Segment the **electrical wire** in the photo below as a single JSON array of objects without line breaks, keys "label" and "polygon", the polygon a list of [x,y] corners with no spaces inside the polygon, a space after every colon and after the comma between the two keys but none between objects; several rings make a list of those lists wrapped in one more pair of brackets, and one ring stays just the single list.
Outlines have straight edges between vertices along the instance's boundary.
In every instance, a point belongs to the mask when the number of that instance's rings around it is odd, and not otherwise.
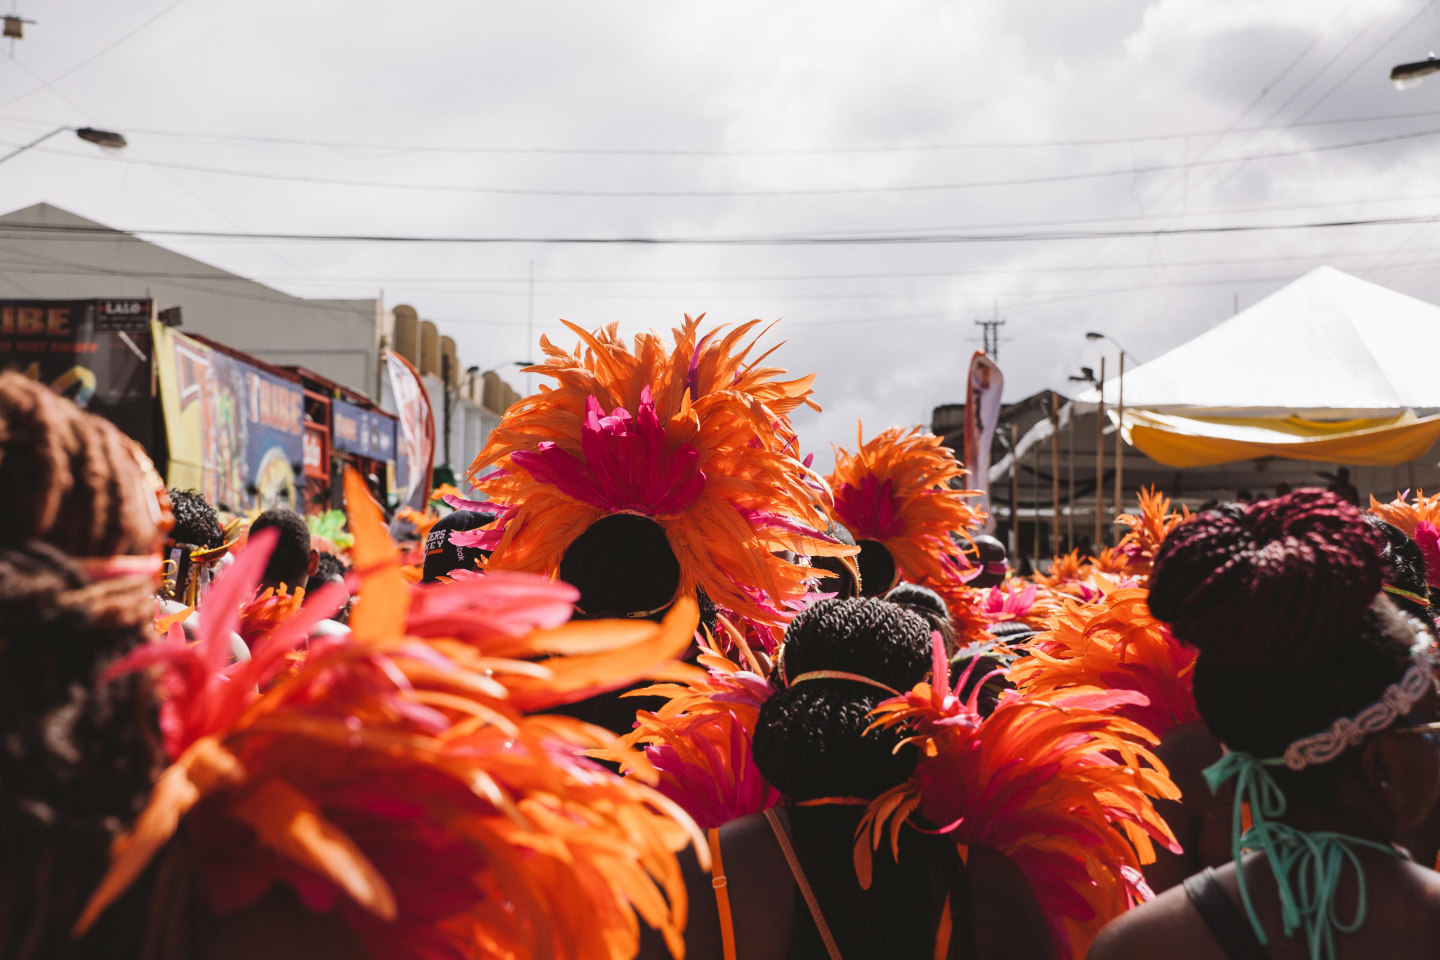
[{"label": "electrical wire", "polygon": [[1217,166],[1285,158],[1427,138],[1440,134],[1440,127],[1359,140],[1182,163],[1154,164],[1057,174],[936,183],[848,187],[824,187],[693,190],[680,189],[610,190],[453,184],[342,178],[314,175],[251,170],[171,161],[117,159],[85,153],[36,147],[34,152],[100,162],[264,180],[353,187],[493,195],[574,198],[679,198],[804,197],[945,192],[966,189],[1040,185],[1185,170],[1201,166]]}]

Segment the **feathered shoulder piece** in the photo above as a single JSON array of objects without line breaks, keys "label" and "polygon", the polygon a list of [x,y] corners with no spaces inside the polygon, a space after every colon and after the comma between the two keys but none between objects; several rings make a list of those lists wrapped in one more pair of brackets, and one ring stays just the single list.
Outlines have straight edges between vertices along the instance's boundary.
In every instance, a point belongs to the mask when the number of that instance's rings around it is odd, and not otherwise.
[{"label": "feathered shoulder piece", "polygon": [[1148,490],[1141,489],[1138,496],[1140,510],[1138,515],[1124,514],[1116,517],[1116,522],[1129,528],[1115,549],[1125,557],[1124,573],[1135,578],[1148,578],[1156,552],[1161,543],[1173,528],[1191,516],[1189,509],[1183,506],[1179,511],[1171,511],[1171,500],[1153,487]]},{"label": "feathered shoulder piece", "polygon": [[970,845],[980,844],[1008,856],[1023,873],[1049,921],[1058,957],[1079,960],[1104,924],[1150,894],[1139,868],[1154,859],[1153,841],[1178,852],[1176,841],[1153,807],[1153,798],[1178,799],[1179,792],[1150,748],[1156,739],[1144,728],[1115,714],[1116,703],[1142,701],[1140,693],[1079,688],[1045,698],[1010,694],[1002,697],[992,714],[981,718],[977,708],[978,685],[967,701],[960,698],[965,676],[951,689],[943,646],[936,636],[932,684],[921,682],[909,693],[882,703],[875,712],[877,727],[903,727],[920,749],[920,760],[910,780],[876,798],[864,814],[856,840],[855,862],[862,884],[868,884],[872,857],[888,831],[893,848],[902,823],[914,819],[921,828],[953,837],[963,855]]},{"label": "feathered shoulder piece", "polygon": [[657,711],[638,711],[634,730],[621,738],[620,748],[606,757],[619,763],[622,772],[650,784],[678,804],[704,829],[716,828],[733,819],[770,808],[781,796],[763,777],[753,759],[753,738],[760,708],[773,692],[770,683],[754,669],[744,669],[714,649],[703,649],[699,659],[707,673],[689,682],[653,685],[625,696],[663,697],[666,701]]},{"label": "feathered shoulder piece", "polygon": [[1408,489],[1395,496],[1395,500],[1385,503],[1380,502],[1372,495],[1370,499],[1370,511],[1387,522],[1398,528],[1408,536],[1414,538],[1418,523],[1428,523],[1435,527],[1440,527],[1440,494],[1427,496],[1421,491],[1417,490],[1412,498]]},{"label": "feathered shoulder piece", "polygon": [[[175,761],[160,777],[146,809],[114,849],[112,865],[79,921],[83,930],[159,856],[166,860],[158,876],[183,878],[169,896],[200,895],[212,917],[247,910],[278,885],[290,888],[306,908],[342,918],[372,957],[435,960],[464,956],[622,958],[637,951],[640,920],[659,929],[678,956],[685,913],[684,884],[674,852],[699,835],[673,802],[637,781],[620,778],[586,758],[587,750],[614,746],[610,735],[572,719],[525,712],[630,682],[683,651],[695,629],[696,607],[683,599],[662,624],[627,621],[566,624],[575,591],[538,578],[511,574],[464,578],[438,588],[407,586],[378,510],[355,475],[346,476],[361,586],[348,637],[312,641],[297,667],[283,671],[311,625],[344,599],[326,586],[291,620],[266,633],[248,661],[227,666],[227,636],[264,566],[265,551],[250,547],[216,586],[198,644],[177,635],[134,652],[119,670],[161,667],[165,745]],[[174,908],[160,891],[156,909],[176,918],[196,913]]]},{"label": "feathered shoulder piece", "polygon": [[1029,655],[1017,660],[1007,675],[1021,693],[1044,699],[1085,687],[1142,693],[1145,702],[1129,701],[1117,703],[1116,712],[1161,738],[1177,726],[1198,721],[1192,685],[1196,651],[1179,643],[1146,606],[1147,590],[1133,587],[1116,590],[1107,586],[1100,599],[1089,604],[1067,599],[1061,612],[1050,618],[1049,629],[1033,638],[1025,649]]},{"label": "feathered shoulder piece", "polygon": [[952,606],[959,634],[975,601],[964,586],[967,572],[951,534],[963,536],[983,523],[986,516],[969,501],[978,494],[951,486],[967,473],[939,437],[919,429],[891,428],[864,442],[862,426],[857,432],[857,450],[853,453],[837,447],[835,471],[828,478],[834,497],[834,516],[859,540],[874,540],[884,545],[891,554],[902,579],[932,588]]},{"label": "feathered shoulder piece", "polygon": [[744,324],[724,336],[698,334],[700,319],[687,318],[668,341],[652,331],[625,343],[613,326],[592,333],[566,323],[581,341],[570,353],[541,338],[547,361],[530,369],[557,382],[512,405],[469,471],[471,483],[490,497],[487,508],[501,511],[498,520],[469,543],[493,551],[489,567],[555,576],[568,545],[596,520],[617,513],[642,514],[662,526],[681,568],[681,594],[690,594],[700,585],[718,606],[755,622],[784,622],[788,604],[802,600],[814,571],[777,554],[844,555],[855,552],[823,535],[829,495],[822,482],[795,456],[796,438],[788,416],[797,406],[810,405],[812,376],[780,381],[783,371],[761,365],[770,352],[751,358],[757,340],[742,343],[756,322]]}]

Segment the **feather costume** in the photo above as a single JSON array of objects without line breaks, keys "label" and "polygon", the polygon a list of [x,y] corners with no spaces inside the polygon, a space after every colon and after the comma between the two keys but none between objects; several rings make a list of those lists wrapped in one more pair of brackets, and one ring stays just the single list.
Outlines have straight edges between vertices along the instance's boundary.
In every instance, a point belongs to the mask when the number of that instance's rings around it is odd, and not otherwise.
[{"label": "feather costume", "polygon": [[555,576],[567,547],[596,520],[618,513],[635,513],[659,523],[680,566],[680,594],[691,595],[700,586],[719,607],[756,623],[784,624],[817,572],[776,554],[844,556],[856,551],[821,534],[830,497],[822,481],[795,457],[797,442],[788,414],[811,401],[813,375],[782,382],[780,369],[760,366],[770,351],[751,359],[756,340],[740,345],[758,321],[744,324],[722,337],[698,332],[700,320],[687,317],[669,345],[654,332],[637,335],[632,348],[619,338],[616,325],[592,333],[566,323],[582,342],[571,353],[540,340],[548,360],[530,369],[558,382],[512,405],[469,471],[472,484],[490,498],[485,509],[501,513],[489,528],[452,536],[452,541],[493,551],[488,568]]},{"label": "feather costume", "polygon": [[668,701],[657,711],[638,711],[635,730],[621,738],[620,748],[606,756],[620,764],[622,773],[640,778],[677,803],[704,829],[716,828],[732,819],[770,808],[781,798],[754,764],[752,743],[760,708],[773,692],[769,683],[757,673],[743,669],[719,653],[704,651],[699,660],[708,671],[704,677],[688,683],[655,685],[628,695],[665,697]]},{"label": "feather costume", "polygon": [[1182,506],[1178,512],[1170,510],[1171,500],[1153,487],[1147,491],[1141,489],[1138,496],[1140,511],[1138,515],[1122,514],[1114,521],[1129,528],[1115,549],[1127,559],[1122,572],[1136,578],[1148,578],[1156,552],[1162,542],[1172,529],[1191,515],[1189,509]]},{"label": "feather costume", "polygon": [[876,540],[889,551],[902,579],[934,589],[947,602],[960,644],[979,638],[985,623],[978,595],[964,584],[972,571],[950,534],[966,535],[983,524],[986,516],[968,501],[978,493],[953,487],[967,472],[936,435],[895,427],[864,442],[863,429],[857,430],[857,452],[836,448],[836,469],[828,479],[834,498],[834,516],[859,540]]},{"label": "feather costume", "polygon": [[976,843],[1007,855],[1023,873],[1050,923],[1058,957],[1080,960],[1103,925],[1149,895],[1139,867],[1153,860],[1153,841],[1178,851],[1173,835],[1153,808],[1152,797],[1179,798],[1179,793],[1148,746],[1156,740],[1147,730],[1114,714],[1117,704],[1144,700],[1142,694],[1079,688],[1047,699],[1014,695],[1003,696],[993,713],[982,719],[977,709],[978,686],[967,701],[957,695],[967,678],[960,676],[952,692],[943,645],[936,636],[932,684],[921,682],[910,692],[882,703],[875,711],[875,727],[906,726],[922,755],[911,780],[875,798],[862,819],[855,847],[855,865],[862,884],[869,885],[872,856],[889,832],[892,856],[898,849],[898,833],[912,816],[922,817],[921,829],[936,825],[965,850]]},{"label": "feather costume", "polygon": [[1199,721],[1192,684],[1196,651],[1179,643],[1165,626],[1150,614],[1143,588],[1105,589],[1100,600],[1089,604],[1066,600],[1063,611],[1052,619],[1048,631],[1034,637],[1027,647],[1029,655],[1018,660],[1006,675],[1021,693],[1043,699],[1085,687],[1142,693],[1145,701],[1117,703],[1116,712],[1161,738],[1177,726]]},{"label": "feather costume", "polygon": [[162,721],[167,749],[173,758],[132,830],[115,845],[111,867],[77,925],[83,930],[156,859],[184,858],[212,915],[245,910],[277,883],[291,888],[312,912],[336,912],[376,958],[567,957],[621,960],[638,949],[639,918],[660,930],[677,957],[683,951],[684,885],[674,851],[699,839],[692,823],[666,798],[636,781],[619,778],[585,758],[585,751],[613,744],[611,735],[569,718],[521,712],[627,683],[684,650],[695,628],[696,608],[683,599],[662,624],[625,621],[568,625],[573,589],[526,576],[466,577],[438,589],[407,586],[378,510],[353,472],[346,477],[361,587],[352,616],[353,636],[314,641],[297,670],[280,672],[311,626],[344,599],[340,587],[323,587],[304,609],[266,634],[251,660],[228,666],[226,637],[264,568],[264,550],[246,551],[211,594],[218,614],[191,646],[178,633],[134,652],[118,670],[162,666]]}]

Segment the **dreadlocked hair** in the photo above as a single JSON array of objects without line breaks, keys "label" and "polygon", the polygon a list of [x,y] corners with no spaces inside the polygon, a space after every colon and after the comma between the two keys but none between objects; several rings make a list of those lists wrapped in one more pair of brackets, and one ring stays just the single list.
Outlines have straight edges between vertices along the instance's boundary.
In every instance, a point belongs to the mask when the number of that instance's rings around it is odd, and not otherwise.
[{"label": "dreadlocked hair", "polygon": [[70,942],[69,930],[90,892],[105,870],[110,842],[139,812],[164,762],[154,697],[141,673],[106,682],[101,678],[108,665],[147,640],[154,600],[132,580],[114,579],[88,585],[78,566],[57,548],[34,542],[19,548],[0,548],[0,731],[0,920],[0,955],[6,958],[92,956],[93,941],[107,935],[95,930],[82,945]]},{"label": "dreadlocked hair", "polygon": [[68,934],[86,898],[104,872],[112,839],[139,812],[164,761],[153,693],[140,673],[114,682],[101,682],[111,663],[149,639],[155,581],[149,576],[118,576],[89,583],[82,560],[122,555],[157,555],[162,535],[156,485],[129,441],[116,428],[16,373],[0,373],[0,494],[7,509],[0,513],[0,956],[13,960],[103,956],[125,940],[115,934],[126,913],[77,944]]},{"label": "dreadlocked hair", "polygon": [[[778,690],[761,708],[754,736],[755,762],[767,780],[794,801],[834,796],[872,798],[906,780],[918,759],[909,746],[895,751],[903,735],[895,730],[869,731],[871,710],[890,696],[884,690],[846,679],[816,679]],[[881,599],[822,600],[798,615],[787,628],[783,648],[785,675],[792,680],[811,671],[832,670],[857,674],[904,692],[926,677],[932,661],[930,624],[919,614]]]},{"label": "dreadlocked hair", "polygon": [[153,553],[158,547],[161,535],[155,520],[155,491],[146,483],[129,441],[120,431],[101,418],[84,413],[72,403],[16,372],[0,373],[0,500],[7,508],[0,512],[0,544],[20,544],[33,539],[47,542],[74,556],[106,556]]},{"label": "dreadlocked hair", "polygon": [[[1177,525],[1157,550],[1148,603],[1153,614],[1169,625],[1177,639],[1198,649],[1193,686],[1197,707],[1211,732],[1228,747],[1263,757],[1279,756],[1296,739],[1328,729],[1337,718],[1352,716],[1375,701],[1409,669],[1415,634],[1410,622],[1380,592],[1383,568],[1381,533],[1352,505],[1328,491],[1301,490],[1276,499],[1252,504],[1226,503]],[[1339,762],[1307,770],[1305,776],[1333,776],[1346,766]]]}]

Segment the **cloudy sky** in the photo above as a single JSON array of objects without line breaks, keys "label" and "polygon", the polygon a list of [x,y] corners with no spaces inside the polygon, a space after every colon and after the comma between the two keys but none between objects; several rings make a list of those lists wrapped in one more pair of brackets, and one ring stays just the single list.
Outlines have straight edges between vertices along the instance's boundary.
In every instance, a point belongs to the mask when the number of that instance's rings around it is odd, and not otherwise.
[{"label": "cloudy sky", "polygon": [[448,237],[727,239],[727,244],[402,244],[221,238],[162,241],[178,250],[303,296],[384,296],[386,304],[409,303],[458,340],[464,363],[488,366],[528,356],[533,268],[533,333],[556,332],[561,317],[584,326],[667,327],[689,311],[723,322],[780,318],[781,361],[793,371],[817,370],[822,414],[805,417],[801,432],[826,463],[830,442],[851,440],[857,418],[870,429],[925,420],[932,405],[956,401],[982,317],[1005,319],[1000,354],[1009,400],[1052,386],[1101,355],[1083,332],[1102,329],[1140,359],[1152,359],[1321,263],[1440,302],[1440,222],[1195,234],[1195,228],[1420,218],[1440,214],[1440,78],[1399,93],[1386,80],[1390,66],[1440,48],[1440,0],[1115,0],[1085,3],[1050,0],[662,3],[309,0],[16,0],[20,14],[36,21],[0,65],[0,142],[15,146],[64,123],[122,130],[132,145],[117,157],[65,135],[0,166],[0,211],[44,200],[121,229]]}]

